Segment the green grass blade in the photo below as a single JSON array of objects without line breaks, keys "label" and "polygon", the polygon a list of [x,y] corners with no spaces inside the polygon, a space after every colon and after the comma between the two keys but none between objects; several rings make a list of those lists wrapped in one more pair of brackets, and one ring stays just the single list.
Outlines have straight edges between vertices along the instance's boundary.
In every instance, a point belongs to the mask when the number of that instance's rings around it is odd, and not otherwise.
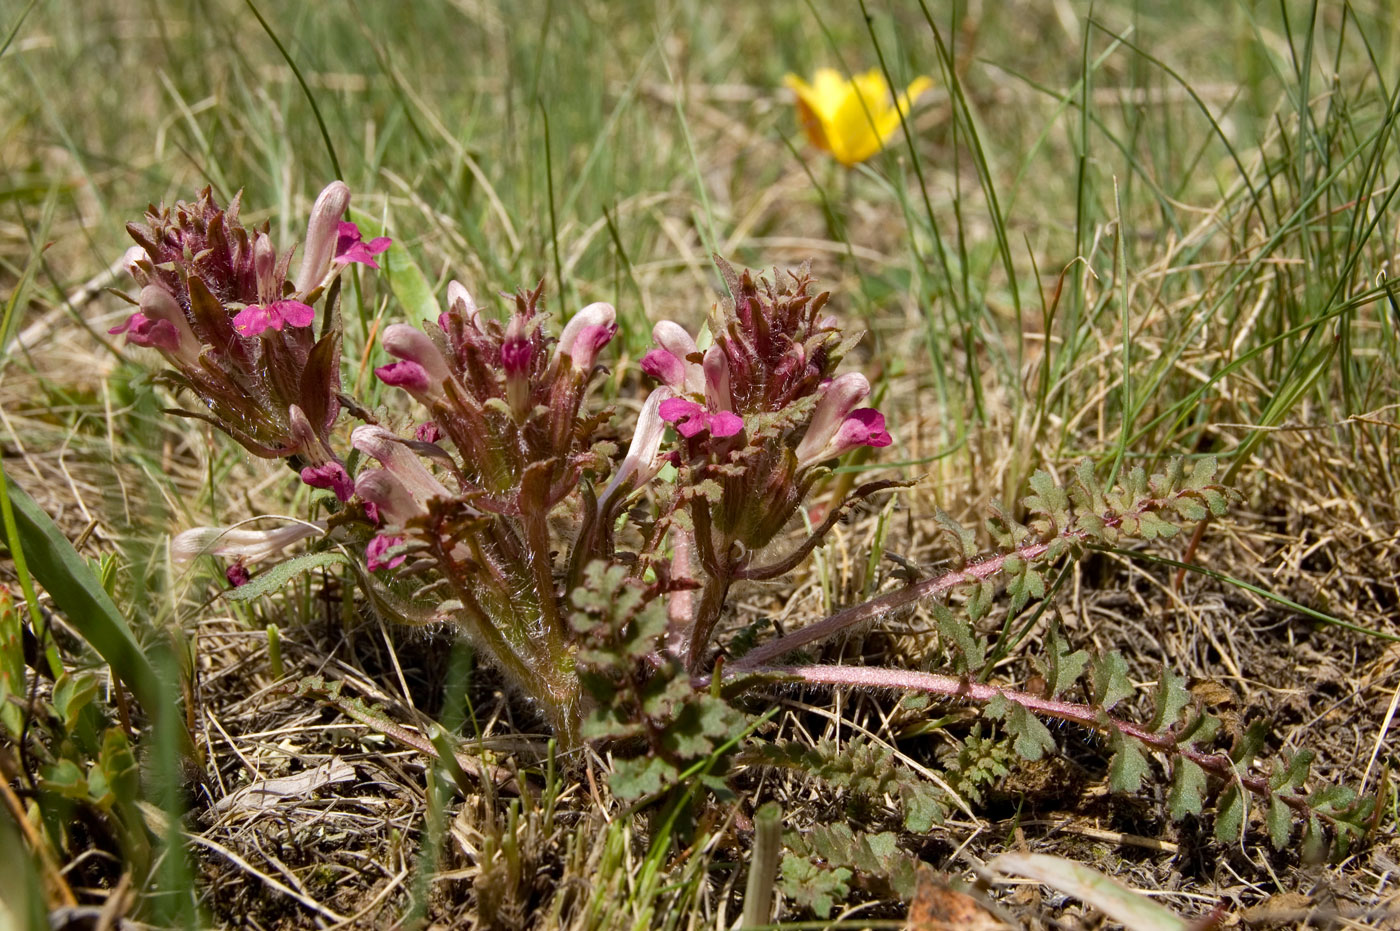
[{"label": "green grass blade", "polygon": [[2,479],[3,491],[0,502],[5,508],[5,536],[18,565],[22,558],[35,579],[47,590],[55,604],[148,711],[153,715],[159,714],[162,704],[155,671],[123,615],[87,564],[50,518],[24,490]]}]

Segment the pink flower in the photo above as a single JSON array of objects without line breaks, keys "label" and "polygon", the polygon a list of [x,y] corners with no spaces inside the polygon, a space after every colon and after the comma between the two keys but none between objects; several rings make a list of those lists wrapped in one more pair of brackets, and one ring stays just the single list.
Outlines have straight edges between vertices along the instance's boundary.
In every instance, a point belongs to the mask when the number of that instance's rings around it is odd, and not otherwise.
[{"label": "pink flower", "polygon": [[384,534],[379,534],[370,540],[366,547],[367,568],[371,571],[396,568],[405,561],[406,555],[402,553],[385,558],[386,553],[394,547],[402,545],[404,541],[403,537]]},{"label": "pink flower", "polygon": [[426,405],[434,397],[441,397],[443,383],[451,377],[450,369],[437,344],[423,332],[407,324],[395,323],[386,328],[380,342],[388,353],[402,361],[377,368],[374,373],[388,385],[405,388]]},{"label": "pink flower", "polygon": [[333,460],[316,465],[306,466],[299,473],[303,482],[311,487],[332,490],[338,500],[342,502],[348,501],[354,492],[354,485],[347,471],[340,462]]},{"label": "pink flower", "polygon": [[435,443],[441,438],[442,434],[440,429],[434,421],[428,421],[416,427],[415,432],[415,437],[418,441],[428,443]]},{"label": "pink flower", "polygon": [[839,456],[857,446],[881,447],[890,445],[892,438],[886,430],[883,415],[871,408],[855,409],[856,405],[870,394],[869,381],[860,373],[847,373],[827,383],[806,434],[795,450],[800,470]]},{"label": "pink flower", "polygon": [[[351,446],[376,459],[383,465],[385,471],[412,500],[411,508],[401,507],[405,502],[399,500],[391,505],[390,519],[405,520],[404,511],[409,509],[414,513],[427,513],[427,502],[435,498],[451,498],[450,493],[423,464],[422,460],[393,433],[381,427],[367,424],[356,427],[351,434]],[[361,497],[382,505],[386,502],[376,495],[373,487],[369,497],[362,493]]]},{"label": "pink flower", "polygon": [[248,570],[241,560],[237,560],[227,566],[225,570],[225,576],[231,587],[236,588],[240,587],[248,582],[251,576]]},{"label": "pink flower", "polygon": [[654,326],[653,337],[659,348],[650,351],[641,360],[641,369],[675,391],[693,394],[703,394],[705,390],[705,374],[701,365],[690,357],[699,354],[695,341],[684,328],[670,320],[661,320]]},{"label": "pink flower", "polygon": [[350,201],[350,190],[343,181],[335,180],[320,192],[313,206],[308,226],[302,261],[294,285],[297,294],[306,294],[321,283],[329,270],[336,251],[340,221]]},{"label": "pink flower", "polygon": [[426,512],[403,485],[388,469],[364,469],[357,477],[355,483],[355,493],[365,504],[368,516],[377,522],[381,521],[393,525],[401,525]]},{"label": "pink flower", "polygon": [[179,347],[179,336],[175,327],[169,321],[152,319],[137,311],[121,324],[110,329],[108,333],[112,335],[125,335],[128,342],[144,347],[160,349],[169,352],[176,352]]},{"label": "pink flower", "polygon": [[[460,281],[453,280],[448,283],[447,290],[447,299],[449,310],[459,315],[465,321],[474,327],[479,325],[479,309],[470,293]],[[445,321],[449,314],[445,313],[439,316],[439,326],[445,332],[449,329]]]},{"label": "pink flower", "polygon": [[256,305],[249,305],[237,314],[232,321],[235,330],[245,337],[257,336],[270,328],[280,332],[285,325],[296,327],[310,326],[314,319],[314,310],[310,305],[294,300],[276,300],[264,306]]},{"label": "pink flower", "polygon": [[184,312],[169,291],[157,285],[146,285],[141,291],[138,300],[139,310],[121,324],[108,330],[111,335],[125,334],[128,341],[136,345],[157,349],[178,357],[186,363],[197,364],[199,352],[199,340],[195,335]]},{"label": "pink flower", "polygon": [[361,234],[357,224],[345,220],[338,223],[338,236],[334,261],[340,264],[361,263],[378,270],[379,265],[373,258],[388,249],[393,241],[387,237],[378,237],[368,242],[362,241]]},{"label": "pink flower", "polygon": [[617,331],[614,308],[607,303],[597,302],[585,307],[572,317],[564,327],[559,337],[557,348],[559,354],[570,358],[574,368],[586,374],[591,371],[599,351],[613,338]]},{"label": "pink flower", "polygon": [[743,420],[737,415],[728,411],[711,412],[696,402],[683,398],[670,398],[660,403],[658,409],[661,419],[674,425],[678,433],[688,439],[706,431],[716,438],[733,436],[743,430]]}]

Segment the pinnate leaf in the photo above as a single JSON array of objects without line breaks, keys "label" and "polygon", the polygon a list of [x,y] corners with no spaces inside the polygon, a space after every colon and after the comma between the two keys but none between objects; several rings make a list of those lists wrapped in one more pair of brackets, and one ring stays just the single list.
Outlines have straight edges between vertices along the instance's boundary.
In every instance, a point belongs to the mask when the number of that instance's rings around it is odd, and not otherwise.
[{"label": "pinnate leaf", "polygon": [[1136,793],[1141,787],[1142,781],[1149,771],[1150,767],[1142,748],[1141,742],[1136,739],[1118,732],[1113,739],[1115,750],[1109,766],[1109,785],[1110,791],[1121,793]]},{"label": "pinnate leaf", "polygon": [[615,760],[613,771],[609,779],[609,785],[615,795],[624,800],[631,800],[658,792],[677,778],[678,773],[674,765],[659,757],[650,757],[627,760]]},{"label": "pinnate leaf", "polygon": [[809,908],[822,919],[829,918],[835,903],[844,900],[850,892],[849,882],[852,877],[852,871],[843,867],[830,869],[817,865],[804,857],[787,854],[782,859],[780,887],[784,895],[800,906]]},{"label": "pinnate leaf", "polygon": [[1191,701],[1190,693],[1185,689],[1185,677],[1173,673],[1163,664],[1153,694],[1154,712],[1150,727],[1153,732],[1160,733],[1176,723],[1182,711]]},{"label": "pinnate leaf", "polygon": [[940,508],[935,508],[934,519],[937,525],[951,541],[957,549],[960,561],[970,559],[978,554],[978,548],[976,536],[971,530],[964,527],[950,515]]},{"label": "pinnate leaf", "polygon": [[952,648],[955,669],[962,675],[969,675],[981,669],[985,662],[985,642],[975,634],[969,622],[956,615],[941,603],[933,603],[932,608],[941,640]]},{"label": "pinnate leaf", "polygon": [[1174,820],[1181,820],[1188,814],[1200,815],[1203,810],[1203,798],[1208,785],[1204,769],[1193,761],[1183,756],[1178,756],[1173,769],[1172,780],[1167,800],[1169,813]]},{"label": "pinnate leaf", "polygon": [[1215,838],[1221,842],[1226,844],[1238,842],[1242,834],[1245,809],[1245,801],[1243,793],[1238,782],[1232,782],[1222,794],[1217,806],[1215,829]]},{"label": "pinnate leaf", "polygon": [[1190,474],[1185,480],[1183,487],[1198,491],[1205,488],[1213,480],[1218,469],[1218,461],[1215,456],[1209,455],[1196,460]]},{"label": "pinnate leaf", "polygon": [[1100,657],[1092,663],[1092,672],[1091,676],[1094,704],[1104,710],[1110,709],[1124,699],[1132,696],[1135,690],[1127,675],[1128,665],[1119,651],[1113,651]]},{"label": "pinnate leaf", "polygon": [[1020,703],[1007,699],[1003,694],[998,694],[986,704],[984,712],[988,717],[1001,720],[1006,731],[1013,739],[1013,747],[1020,756],[1029,761],[1039,760],[1046,752],[1055,751],[1056,745],[1048,729],[1039,719]]},{"label": "pinnate leaf", "polygon": [[1071,651],[1062,636],[1058,624],[1052,626],[1046,642],[1046,657],[1035,661],[1047,683],[1047,694],[1052,698],[1057,696],[1071,686],[1082,674],[1089,661],[1089,654],[1084,650]]}]

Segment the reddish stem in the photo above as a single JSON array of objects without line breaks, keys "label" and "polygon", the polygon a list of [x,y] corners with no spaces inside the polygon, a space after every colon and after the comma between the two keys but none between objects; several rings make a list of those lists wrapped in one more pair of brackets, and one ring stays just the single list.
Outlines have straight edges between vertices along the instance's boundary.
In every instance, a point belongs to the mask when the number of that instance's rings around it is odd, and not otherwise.
[{"label": "reddish stem", "polygon": [[[732,664],[735,671],[751,671],[770,660],[814,642],[827,638],[843,630],[875,619],[926,597],[944,593],[961,584],[983,581],[999,573],[1008,559],[1014,556],[1029,561],[1042,555],[1051,547],[1049,542],[1037,542],[957,569],[943,575],[921,581],[887,594],[847,608],[822,620],[755,648]],[[1083,535],[1077,531],[1068,531],[1063,536],[1068,539],[1079,539]]]},{"label": "reddish stem", "polygon": [[[756,648],[734,663],[734,671],[751,670],[788,652],[889,613],[926,597],[944,593],[959,585],[984,581],[1000,573],[1008,560],[1014,557],[1030,562],[1046,554],[1056,539],[1071,543],[1085,541],[1090,535],[1072,523],[1051,540],[1026,543],[1008,552],[998,554],[944,574],[847,608],[823,620],[786,635]],[[1126,515],[1113,513],[1099,515],[1104,527],[1119,527],[1125,517],[1139,517],[1144,513],[1162,508],[1166,500],[1146,497]],[[1175,493],[1172,498],[1190,494],[1190,490]]]},{"label": "reddish stem", "polygon": [[1093,705],[1046,698],[1038,695],[941,674],[879,668],[826,665],[747,667],[740,671],[736,662],[727,678],[737,678],[741,675],[778,676],[817,685],[918,691],[947,698],[986,703],[999,696],[1041,716],[1071,722],[1100,732],[1109,727],[1158,751],[1182,756],[1221,779],[1238,781],[1241,786],[1261,797],[1276,797],[1295,810],[1318,815],[1331,823],[1335,820],[1324,812],[1314,811],[1308,804],[1305,795],[1274,793],[1265,777],[1241,775],[1228,755],[1204,752],[1178,742],[1169,729],[1158,733],[1136,724],[1112,717]]}]

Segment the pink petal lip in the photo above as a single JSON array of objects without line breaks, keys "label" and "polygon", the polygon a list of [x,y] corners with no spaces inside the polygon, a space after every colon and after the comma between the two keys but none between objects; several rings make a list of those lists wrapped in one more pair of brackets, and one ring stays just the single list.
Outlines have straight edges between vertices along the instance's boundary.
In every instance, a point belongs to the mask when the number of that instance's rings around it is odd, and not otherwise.
[{"label": "pink petal lip", "polygon": [[385,559],[385,554],[393,547],[400,545],[404,542],[403,537],[383,534],[377,534],[366,547],[367,568],[371,571],[376,571],[382,568],[389,569],[395,568],[404,562],[406,558],[406,554],[400,554]]},{"label": "pink petal lip", "polygon": [[296,327],[303,327],[311,325],[314,320],[315,312],[311,306],[295,300],[280,300],[272,303],[270,309],[274,312],[278,313],[286,324]]},{"label": "pink petal lip", "polygon": [[356,223],[342,220],[338,226],[338,234],[335,261],[341,264],[362,263],[378,270],[379,266],[373,257],[386,251],[393,242],[389,237],[378,237],[367,242],[362,240],[362,235]]},{"label": "pink petal lip", "polygon": [[667,349],[652,349],[644,355],[640,363],[643,371],[674,390],[685,390],[685,363]]},{"label": "pink petal lip", "polygon": [[719,437],[727,437],[735,435],[741,432],[744,426],[742,418],[730,411],[720,411],[708,416],[708,426],[712,436]]},{"label": "pink petal lip", "polygon": [[121,323],[112,327],[107,331],[109,335],[120,335],[128,332],[131,328],[140,326],[147,318],[139,311],[135,311]]},{"label": "pink petal lip", "polygon": [[129,343],[139,346],[158,349],[173,353],[179,350],[179,333],[173,324],[168,321],[149,317],[138,311],[132,314],[127,320],[107,332],[112,335],[125,335]]},{"label": "pink petal lip", "polygon": [[293,300],[277,300],[265,306],[249,305],[233,317],[232,323],[235,329],[245,337],[257,336],[269,329],[281,331],[286,324],[295,327],[309,326],[314,321],[314,308],[304,303]]},{"label": "pink petal lip", "polygon": [[336,461],[330,461],[318,466],[308,466],[302,469],[300,475],[303,482],[312,487],[332,490],[339,501],[343,502],[348,501],[354,492],[354,485],[348,473],[342,464]]},{"label": "pink petal lip", "polygon": [[658,410],[662,420],[672,423],[679,434],[688,439],[708,430],[712,437],[721,438],[735,435],[743,430],[743,419],[729,411],[710,412],[696,402],[683,398],[670,398],[660,403]]},{"label": "pink petal lip", "polygon": [[698,404],[685,398],[675,397],[661,401],[658,410],[663,420],[673,423],[703,412],[703,408]]},{"label": "pink petal lip", "polygon": [[[250,337],[259,335],[270,327],[274,327],[274,318],[270,307],[264,307],[257,305],[249,305],[235,315],[232,322],[233,326],[241,335]],[[280,325],[276,325],[275,329],[280,329]]]},{"label": "pink petal lip", "polygon": [[865,445],[873,447],[884,447],[892,444],[892,436],[886,431],[884,415],[872,408],[864,408],[852,412],[843,422],[838,434],[838,440],[848,440],[854,445]]},{"label": "pink petal lip", "polygon": [[403,388],[411,392],[424,393],[428,391],[430,384],[428,375],[424,367],[415,362],[404,360],[385,365],[375,369],[374,374],[387,385]]}]

